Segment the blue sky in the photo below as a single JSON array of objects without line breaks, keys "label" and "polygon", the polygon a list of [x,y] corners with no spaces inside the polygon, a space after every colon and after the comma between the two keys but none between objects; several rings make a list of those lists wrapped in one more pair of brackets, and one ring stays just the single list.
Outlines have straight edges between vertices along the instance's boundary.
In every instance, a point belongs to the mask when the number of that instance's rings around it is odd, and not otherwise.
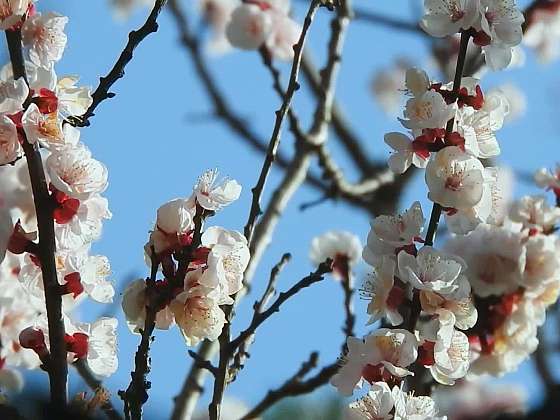
[{"label": "blue sky", "polygon": [[[101,104],[91,126],[82,130],[82,139],[109,168],[110,186],[106,193],[114,218],[106,223],[102,240],[95,244],[94,251],[108,256],[112,264],[116,288],[121,290],[132,276],[143,277],[148,273],[143,262],[143,246],[159,205],[172,198],[189,195],[197,176],[207,168],[219,168],[222,173],[238,180],[244,187],[240,200],[212,219],[210,223],[241,231],[248,216],[251,188],[256,181],[263,157],[254,153],[218,120],[207,118],[211,106],[195,75],[187,53],[179,47],[177,30],[167,12],[160,17],[160,31],[141,44],[126,71],[126,76],[113,87],[116,97]],[[343,317],[339,285],[329,279],[303,292],[260,329],[247,366],[228,393],[251,404],[259,400],[268,389],[281,383],[314,350],[319,350],[322,363],[329,363],[337,357],[342,339],[341,328]],[[390,66],[395,58],[403,56],[421,65],[427,60],[427,45],[420,38],[357,22],[350,29],[338,88],[339,101],[361,136],[366,139],[368,152],[381,158],[388,156],[389,151],[383,143],[383,133],[399,129],[399,122],[384,115],[370,96],[369,83],[375,70]],[[526,93],[529,105],[525,117],[504,128],[499,135],[503,152],[500,161],[519,170],[530,171],[555,164],[558,136],[556,97],[559,91],[558,64],[538,65],[529,51],[526,66],[522,69],[490,74],[482,81],[485,89],[506,82],[514,83]],[[256,277],[253,294],[243,301],[232,329],[237,332],[248,323],[252,304],[264,286],[270,269],[284,252],[291,252],[294,258],[282,275],[279,288],[285,289],[309,272],[308,248],[312,237],[331,229],[349,230],[365,240],[369,227],[368,215],[351,210],[341,203],[327,203],[304,212],[299,211],[299,205],[320,197],[306,186],[296,194],[277,229],[274,242],[263,259]],[[44,0],[38,4],[41,10],[53,9],[69,17],[67,51],[57,67],[58,74],[79,74],[82,84],[96,86],[98,77],[110,69],[126,42],[128,32],[142,24],[148,11],[140,10],[127,21],[114,21],[107,1],[83,2],[57,2]],[[231,102],[263,138],[269,137],[279,102],[271,87],[270,78],[256,53],[235,52],[222,57],[210,58],[213,72]],[[147,406],[149,418],[157,418],[168,413],[190,363],[184,343],[177,329],[157,333],[151,352],[152,363],[150,399]],[[112,391],[127,388],[138,338],[128,331],[119,312],[121,323],[119,339],[120,369],[106,384]],[[355,0],[355,5],[399,17],[412,18],[408,0]],[[322,11],[312,30],[310,43],[317,59],[323,58],[329,13]],[[417,179],[408,189],[400,205],[407,208],[413,200],[421,200],[426,214],[429,210],[423,179]],[[521,381],[535,397],[541,386],[527,362],[507,380]],[[308,121],[314,102],[305,89],[297,94],[293,107]],[[365,334],[365,302],[357,299],[358,333]],[[85,319],[92,319],[105,311],[103,305],[90,305],[81,310]],[[269,181],[264,200],[281,179],[282,171],[274,169]],[[281,148],[287,155],[293,151],[293,138],[285,131]],[[537,192],[533,187],[519,183],[516,187],[516,194]],[[31,379],[46,384],[47,376],[35,373]],[[304,11],[297,1],[296,14],[301,18]],[[357,271],[359,278],[367,271],[362,265]],[[196,16],[184,1],[192,20]],[[347,167],[344,157],[340,157],[341,166]],[[338,159],[339,149],[332,145]]]}]

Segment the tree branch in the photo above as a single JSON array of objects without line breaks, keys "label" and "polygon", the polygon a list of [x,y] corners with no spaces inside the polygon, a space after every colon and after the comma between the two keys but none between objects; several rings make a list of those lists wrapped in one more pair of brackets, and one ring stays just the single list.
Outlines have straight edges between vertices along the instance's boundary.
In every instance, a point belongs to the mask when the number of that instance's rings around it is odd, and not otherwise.
[{"label": "tree branch", "polygon": [[[65,332],[62,310],[62,297],[60,293],[55,260],[56,247],[53,216],[50,205],[51,201],[40,152],[36,145],[29,143],[23,130],[17,130],[22,139],[22,145],[27,162],[31,183],[39,233],[39,249],[38,256],[40,260],[48,323],[50,349],[50,360],[48,366],[48,372],[50,384],[50,401],[53,409],[60,413],[65,411],[67,403],[67,385],[68,373],[66,344],[64,340]],[[21,29],[5,31],[8,48],[13,70],[14,79],[24,78],[27,82],[24,59],[22,52]],[[25,101],[24,107],[29,106],[29,101]]]},{"label": "tree branch", "polygon": [[89,118],[95,115],[95,111],[98,105],[103,101],[109,98],[113,98],[116,94],[109,91],[114,83],[125,75],[125,68],[129,62],[133,59],[133,54],[136,48],[149,34],[157,32],[158,28],[157,18],[168,0],[156,0],[151,12],[144,24],[140,28],[129,33],[127,44],[113,67],[105,77],[100,77],[100,82],[97,88],[92,95],[93,102],[83,115],[79,116],[72,116],[68,118],[68,122],[74,126],[79,127],[86,127],[90,125]]},{"label": "tree branch", "polygon": [[[84,381],[91,389],[93,391],[97,391],[100,389],[105,390],[109,394],[110,394],[105,388],[100,380],[96,378],[88,366],[86,362],[82,359],[78,359],[72,364],[80,376]],[[109,420],[122,420],[121,416],[113,406],[108,399],[104,404],[100,406],[101,409]]]}]

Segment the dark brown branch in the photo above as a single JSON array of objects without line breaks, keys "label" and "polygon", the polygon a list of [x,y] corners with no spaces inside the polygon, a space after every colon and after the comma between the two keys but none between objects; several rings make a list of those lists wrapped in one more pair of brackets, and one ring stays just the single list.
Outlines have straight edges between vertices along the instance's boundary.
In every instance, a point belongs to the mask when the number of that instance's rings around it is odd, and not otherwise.
[{"label": "dark brown branch", "polygon": [[138,30],[134,30],[129,33],[127,44],[113,67],[105,77],[100,77],[100,82],[97,88],[92,95],[93,102],[83,115],[79,116],[72,116],[68,118],[68,122],[77,127],[86,127],[90,125],[89,118],[95,115],[95,111],[98,105],[103,101],[109,98],[113,98],[116,94],[109,91],[114,83],[125,75],[125,69],[128,64],[133,58],[133,53],[140,43],[150,34],[157,32],[158,28],[157,18],[168,0],[156,0],[153,8],[146,21]]},{"label": "dark brown branch", "polygon": [[304,376],[316,366],[318,359],[318,353],[312,353],[308,361],[303,364],[300,369],[281,386],[276,389],[268,391],[265,397],[247,414],[239,420],[246,420],[255,419],[262,415],[267,410],[282,399],[289,397],[293,397],[310,393],[321,386],[326,384],[339,369],[339,364],[336,362],[325,367],[315,375],[307,380],[303,380]]},{"label": "dark brown branch", "polygon": [[[87,364],[83,359],[80,359],[73,363],[74,367],[80,376],[89,387],[95,392],[101,389],[106,390],[101,381],[97,379],[90,369]],[[113,406],[109,400],[108,400],[99,407],[104,413],[108,419],[113,420],[122,420],[122,417]],[[111,394],[107,391],[106,391],[107,395]]]},{"label": "dark brown branch", "polygon": [[[248,220],[244,230],[245,236],[250,244],[252,238],[255,225],[257,219],[262,212],[260,204],[261,197],[268,177],[277,153],[280,142],[281,132],[284,120],[289,112],[294,94],[300,87],[298,80],[302,56],[307,36],[315,15],[320,5],[320,0],[313,0],[311,4],[304,20],[301,33],[298,41],[294,47],[294,56],[288,85],[286,91],[283,95],[283,101],[281,107],[276,113],[276,119],[264,162],[257,182],[255,186],[252,190],[253,197]],[[296,124],[295,118],[292,114],[292,123]]]},{"label": "dark brown branch", "polygon": [[[458,56],[451,98],[451,103],[456,102],[458,97],[464,70],[468,45],[471,35],[469,31],[463,31],[461,34],[460,48]],[[441,205],[434,202],[426,235],[425,241],[425,245],[432,246],[434,242],[435,237],[442,211],[443,210]],[[454,121],[454,117],[448,121],[446,128],[446,134],[449,135],[453,131]]]},{"label": "dark brown branch", "polygon": [[[56,251],[54,223],[50,205],[51,201],[40,152],[36,146],[28,142],[23,129],[20,133],[23,139],[22,144],[28,167],[36,212],[39,235],[39,249],[38,256],[40,260],[48,322],[50,350],[51,357],[48,367],[50,386],[50,401],[55,411],[63,413],[67,404],[67,383],[68,373],[66,344],[64,340],[65,332],[62,310],[62,297],[59,292],[55,256]],[[5,30],[9,53],[12,64],[14,79],[24,78],[27,82],[22,51],[21,30]]]},{"label": "dark brown branch", "polygon": [[271,304],[269,308],[261,312],[255,312],[249,326],[238,335],[235,339],[231,340],[229,347],[231,351],[235,350],[249,337],[255,333],[256,329],[275,313],[278,312],[283,304],[303,289],[308,287],[315,283],[323,280],[325,274],[332,272],[332,260],[327,260],[319,265],[316,271],[301,280],[289,289],[288,291],[280,293],[277,299]]},{"label": "dark brown branch", "polygon": [[[354,314],[352,300],[354,292],[353,281],[351,270],[347,258],[344,262],[344,265],[341,269],[344,274],[341,280],[341,286],[343,290],[344,298],[345,323],[342,329],[346,337],[346,338],[354,336],[355,316]],[[346,348],[346,342],[343,345],[343,352]]]}]

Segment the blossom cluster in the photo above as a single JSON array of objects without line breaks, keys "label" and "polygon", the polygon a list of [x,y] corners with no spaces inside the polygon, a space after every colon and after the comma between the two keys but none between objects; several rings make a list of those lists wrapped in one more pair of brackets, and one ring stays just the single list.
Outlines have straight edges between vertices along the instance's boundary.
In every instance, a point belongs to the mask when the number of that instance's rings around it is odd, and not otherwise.
[{"label": "blossom cluster", "polygon": [[[194,346],[204,339],[217,340],[226,321],[222,305],[232,305],[233,297],[243,286],[243,275],[249,261],[249,250],[246,238],[240,232],[227,230],[221,227],[214,226],[206,229],[201,236],[200,245],[194,249],[185,274],[177,285],[172,285],[172,289],[157,309],[156,318],[156,329],[168,329],[174,325],[178,326],[188,346]],[[241,192],[241,186],[234,180],[227,179],[219,180],[217,170],[209,170],[200,177],[190,197],[171,200],[158,208],[156,223],[145,246],[146,260],[151,264],[153,260],[161,264],[161,269],[164,279],[155,283],[153,290],[157,293],[163,294],[169,287],[178,270],[176,266],[180,264],[182,256],[181,252],[192,244],[196,233],[196,219],[202,214],[213,214],[237,200]],[[146,308],[149,304],[151,290],[143,278],[129,284],[124,293],[122,305],[129,328],[136,333],[143,329],[146,321]]]},{"label": "blossom cluster", "polygon": [[[197,5],[202,17],[211,30],[211,38],[208,44],[209,51],[216,54],[221,54],[230,50],[234,47],[244,50],[255,50],[263,47],[274,57],[281,60],[291,60],[294,54],[293,47],[298,41],[301,31],[301,26],[290,16],[291,6],[290,0],[198,0]],[[112,0],[117,16],[122,17],[128,15],[134,7],[145,5],[153,5],[154,0]]]},{"label": "blossom cluster", "polygon": [[87,298],[103,303],[113,302],[114,290],[108,278],[112,272],[106,256],[90,254],[91,243],[100,237],[103,221],[111,217],[107,200],[101,195],[107,187],[107,168],[92,157],[92,153],[80,140],[80,132],[66,121],[67,117],[83,114],[92,102],[89,88],[78,86],[76,76],[57,76],[53,65],[62,58],[67,40],[64,31],[68,18],[52,12],[42,14],[36,10],[32,0],[6,1],[2,10],[2,29],[9,31],[21,30],[26,76],[14,80],[11,64],[4,66],[0,72],[0,168],[2,180],[0,194],[0,340],[2,344],[0,352],[0,387],[19,388],[22,384],[19,373],[12,369],[18,367],[32,369],[39,367],[48,355],[49,338],[41,264],[41,242],[37,243],[38,229],[32,189],[24,149],[39,149],[49,190],[48,202],[38,203],[39,211],[49,212],[53,219],[56,248],[55,260],[64,320],[69,363],[79,359],[85,360],[96,375],[108,376],[117,369],[116,344],[117,319],[101,318],[91,323],[79,322],[74,309]]},{"label": "blossom cluster", "polygon": [[526,19],[518,8],[515,0],[424,0],[425,14],[421,22],[422,28],[432,36],[441,37],[450,36],[462,31],[472,31],[474,43],[482,48],[488,65],[493,69],[502,69],[508,66],[512,60],[513,48],[521,43],[523,35],[522,25]]}]

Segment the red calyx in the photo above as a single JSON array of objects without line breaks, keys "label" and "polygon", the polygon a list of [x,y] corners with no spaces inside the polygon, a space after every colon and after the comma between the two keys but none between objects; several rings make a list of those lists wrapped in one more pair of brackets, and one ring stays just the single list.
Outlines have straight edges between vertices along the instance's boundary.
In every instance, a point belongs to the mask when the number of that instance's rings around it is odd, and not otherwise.
[{"label": "red calyx", "polygon": [[58,190],[50,183],[49,188],[50,189],[54,207],[53,212],[53,217],[56,223],[61,224],[66,224],[70,222],[77,213],[79,209],[80,205],[80,200],[73,198]]},{"label": "red calyx", "polygon": [[404,289],[398,286],[393,286],[393,287],[389,293],[388,297],[386,302],[388,307],[392,309],[396,309],[400,307],[400,306],[403,302],[405,298],[405,293]]},{"label": "red calyx", "polygon": [[65,283],[61,288],[63,294],[72,294],[74,299],[81,294],[84,290],[83,286],[81,282],[81,277],[78,272],[74,272],[69,274],[64,277]]},{"label": "red calyx", "polygon": [[75,354],[76,359],[81,359],[86,358],[88,351],[88,335],[84,333],[75,333],[72,335],[66,334],[64,340],[67,347],[67,351]]},{"label": "red calyx", "polygon": [[446,215],[451,216],[452,216],[458,213],[458,211],[456,208],[448,207],[442,207],[442,211],[446,213]]},{"label": "red calyx", "polygon": [[272,8],[270,4],[268,2],[260,0],[244,0],[243,2],[247,4],[252,4],[258,6],[262,11],[266,11],[271,9]]},{"label": "red calyx", "polygon": [[28,252],[32,253],[35,251],[36,245],[31,239],[32,236],[23,229],[19,220],[18,220],[11,235],[9,239],[7,248],[11,253],[16,254],[22,254]]},{"label": "red calyx", "polygon": [[209,253],[210,253],[211,249],[206,247],[201,246],[194,251],[192,257],[192,263],[196,265],[202,265],[207,263]]},{"label": "red calyx", "polygon": [[39,110],[43,114],[49,114],[57,111],[58,107],[58,99],[53,91],[42,87],[39,91],[39,96],[33,97],[32,102],[36,104]]},{"label": "red calyx", "polygon": [[473,36],[473,42],[477,45],[482,47],[490,45],[491,41],[491,37],[482,30],[476,32]]},{"label": "red calyx", "polygon": [[406,245],[402,247],[396,248],[395,253],[395,255],[397,255],[402,251],[414,256],[417,256],[417,249],[414,243],[408,245]]},{"label": "red calyx", "polygon": [[431,366],[435,364],[435,359],[434,352],[435,342],[431,341],[425,341],[418,349],[418,356],[417,361],[424,366]]}]

